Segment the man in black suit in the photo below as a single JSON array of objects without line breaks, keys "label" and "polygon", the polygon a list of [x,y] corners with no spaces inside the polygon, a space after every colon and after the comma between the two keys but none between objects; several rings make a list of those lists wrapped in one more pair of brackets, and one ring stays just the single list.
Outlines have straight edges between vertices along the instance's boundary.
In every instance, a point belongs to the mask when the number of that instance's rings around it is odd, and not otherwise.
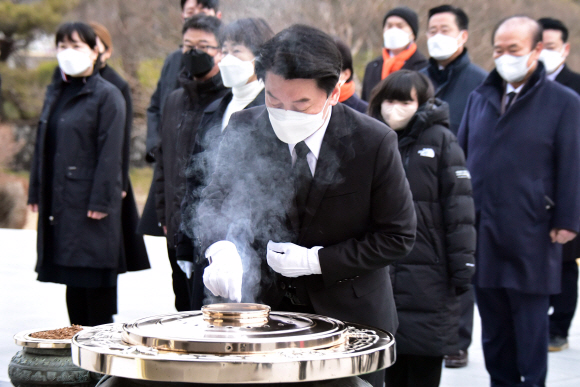
[{"label": "man in black suit", "polygon": [[[257,301],[269,304],[276,310],[314,313],[369,325],[394,332],[398,324],[388,269],[390,263],[407,255],[414,242],[416,220],[411,195],[397,147],[397,134],[381,123],[338,103],[341,56],[332,38],[311,26],[295,25],[279,33],[262,47],[256,66],[257,76],[265,82],[266,106],[244,110],[232,116],[221,145],[212,181],[203,192],[194,233],[200,236],[198,259],[209,262],[203,277],[205,286],[215,295],[238,301]],[[383,386],[384,371],[364,376],[376,386]]]},{"label": "man in black suit", "polygon": [[[563,246],[562,286],[561,293],[550,296],[550,304],[553,308],[553,312],[550,316],[550,334],[549,351],[558,351],[568,348],[568,332],[575,313],[578,296],[578,283],[579,271],[576,260],[580,255],[580,242],[577,238]],[[543,27],[543,42],[544,48],[539,56],[546,68],[548,79],[556,81],[580,94],[580,74],[573,72],[566,66],[565,62],[570,50],[570,45],[568,41],[568,29],[560,20],[549,18],[543,18],[538,21]]]}]

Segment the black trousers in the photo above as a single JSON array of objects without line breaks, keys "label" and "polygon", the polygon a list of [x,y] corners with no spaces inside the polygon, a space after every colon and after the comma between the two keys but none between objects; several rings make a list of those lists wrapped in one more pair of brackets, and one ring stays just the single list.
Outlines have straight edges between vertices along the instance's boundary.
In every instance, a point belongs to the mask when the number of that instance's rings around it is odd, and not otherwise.
[{"label": "black trousers", "polygon": [[172,271],[172,283],[175,296],[175,307],[178,312],[191,310],[191,288],[192,286],[185,273],[182,271],[177,263],[176,253],[176,249],[169,246],[168,243],[168,255]]},{"label": "black trousers", "polygon": [[87,326],[94,326],[113,322],[113,315],[117,313],[117,287],[95,288],[66,287],[66,300],[70,323],[73,324]]},{"label": "black trousers", "polygon": [[459,296],[460,306],[459,338],[458,346],[458,350],[467,351],[472,341],[475,297],[473,285],[469,285],[469,290],[463,294]]},{"label": "black trousers", "polygon": [[427,356],[398,354],[395,364],[385,370],[385,387],[438,387],[441,379],[443,356]]},{"label": "black trousers", "polygon": [[560,294],[550,296],[550,305],[553,306],[553,312],[549,319],[549,328],[551,336],[559,336],[567,338],[570,326],[575,313],[578,297],[578,287],[579,269],[575,260],[563,262],[562,273],[562,290]]},{"label": "black trousers", "polygon": [[544,387],[547,373],[549,331],[548,324],[549,295],[541,295],[521,293],[512,289],[498,288],[481,288],[476,285],[476,296],[482,323],[482,343],[486,367],[491,379],[491,387],[517,386]]}]

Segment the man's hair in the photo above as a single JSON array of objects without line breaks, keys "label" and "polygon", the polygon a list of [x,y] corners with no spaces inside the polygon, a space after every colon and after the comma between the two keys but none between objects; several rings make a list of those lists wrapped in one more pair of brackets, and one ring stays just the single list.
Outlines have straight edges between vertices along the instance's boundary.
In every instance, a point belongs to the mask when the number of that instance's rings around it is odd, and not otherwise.
[{"label": "man's hair", "polygon": [[186,19],[182,29],[182,36],[190,29],[199,30],[214,34],[217,40],[219,38],[222,25],[221,20],[213,16],[202,14],[198,14]]},{"label": "man's hair", "polygon": [[442,13],[450,13],[455,15],[456,23],[460,31],[461,30],[468,30],[469,23],[469,19],[466,13],[461,8],[450,5],[442,5],[430,9],[428,12],[428,20],[430,20],[432,16]]},{"label": "man's hair", "polygon": [[96,46],[96,38],[97,36],[93,29],[87,24],[83,22],[69,22],[61,25],[58,29],[56,34],[55,42],[57,46],[59,42],[63,42],[66,40],[73,41],[72,36],[74,32],[77,32],[80,40],[88,45],[93,50]]},{"label": "man's hair", "polygon": [[567,43],[569,35],[568,28],[564,25],[562,21],[552,18],[542,18],[538,20],[538,22],[544,30],[556,30],[561,31],[562,35],[562,39],[563,43]]},{"label": "man's hair", "polygon": [[334,40],[340,53],[342,58],[342,62],[341,71],[350,70],[351,72],[350,78],[345,81],[350,82],[353,78],[354,75],[353,62],[351,51],[347,44],[337,37],[335,37]]},{"label": "man's hair", "polygon": [[246,18],[244,19],[239,19],[232,22],[223,28],[219,37],[220,45],[223,45],[227,41],[242,45],[250,49],[256,57],[259,53],[260,47],[267,41],[271,39],[274,35],[273,31],[265,20],[261,18]]},{"label": "man's hair", "polygon": [[538,43],[542,41],[542,33],[543,31],[541,25],[536,21],[528,16],[524,15],[515,15],[513,16],[507,17],[503,19],[494,27],[491,39],[492,46],[494,45],[495,37],[496,33],[501,26],[506,23],[513,19],[523,19],[527,21],[532,27],[532,51],[536,47]]},{"label": "man's hair", "polygon": [[[197,4],[202,6],[203,8],[212,9],[216,12],[218,11],[219,5],[219,0],[197,0]],[[182,10],[184,9],[185,3],[189,0],[180,0]]]},{"label": "man's hair", "polygon": [[318,29],[304,25],[296,24],[280,32],[262,46],[259,56],[256,60],[256,73],[259,79],[265,80],[266,72],[270,71],[288,80],[293,79],[316,79],[317,86],[329,95],[338,82],[342,64],[340,52],[331,37]]},{"label": "man's hair", "polygon": [[368,109],[369,115],[380,120],[383,120],[381,113],[381,105],[385,100],[392,101],[412,101],[412,90],[415,89],[419,107],[434,97],[434,89],[431,82],[427,76],[416,71],[408,70],[400,70],[391,74],[374,88],[370,100]]}]

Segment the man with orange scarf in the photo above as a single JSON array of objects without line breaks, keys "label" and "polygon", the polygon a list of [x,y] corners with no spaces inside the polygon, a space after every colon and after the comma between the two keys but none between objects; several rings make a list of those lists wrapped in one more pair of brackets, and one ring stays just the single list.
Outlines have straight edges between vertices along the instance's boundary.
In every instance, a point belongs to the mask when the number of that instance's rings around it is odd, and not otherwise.
[{"label": "man with orange scarf", "polygon": [[419,27],[418,16],[414,11],[407,7],[398,7],[389,11],[386,15],[383,21],[383,30],[384,46],[382,51],[382,55],[372,61],[367,65],[363,82],[362,99],[366,101],[370,99],[372,90],[378,83],[392,73],[401,69],[415,70],[417,71],[427,66],[428,62],[425,56],[420,53],[415,42]]},{"label": "man with orange scarf", "polygon": [[360,98],[355,91],[354,73],[352,55],[349,46],[338,38],[334,38],[335,42],[340,52],[342,59],[342,64],[339,82],[343,84],[340,89],[340,93],[339,102],[344,104],[357,111],[366,114],[368,106],[368,103]]}]

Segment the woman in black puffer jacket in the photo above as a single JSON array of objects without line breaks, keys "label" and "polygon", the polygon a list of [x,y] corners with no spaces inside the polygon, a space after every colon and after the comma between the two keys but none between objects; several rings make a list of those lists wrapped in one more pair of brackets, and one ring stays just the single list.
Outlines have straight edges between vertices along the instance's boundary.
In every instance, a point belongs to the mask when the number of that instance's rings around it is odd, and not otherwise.
[{"label": "woman in black puffer jacket", "polygon": [[397,350],[397,363],[386,371],[386,385],[402,387],[419,386],[423,387],[438,386],[440,381],[443,356],[454,352],[458,340],[459,310],[458,296],[466,289],[474,272],[475,231],[474,227],[475,217],[470,175],[466,168],[464,155],[453,134],[449,129],[449,113],[447,104],[433,97],[433,88],[427,77],[414,71],[402,70],[390,75],[374,90],[369,107],[369,114],[386,123],[399,134],[399,148],[413,196],[417,218],[417,232],[415,245],[408,257],[392,265],[391,274],[400,325],[396,334]]}]

